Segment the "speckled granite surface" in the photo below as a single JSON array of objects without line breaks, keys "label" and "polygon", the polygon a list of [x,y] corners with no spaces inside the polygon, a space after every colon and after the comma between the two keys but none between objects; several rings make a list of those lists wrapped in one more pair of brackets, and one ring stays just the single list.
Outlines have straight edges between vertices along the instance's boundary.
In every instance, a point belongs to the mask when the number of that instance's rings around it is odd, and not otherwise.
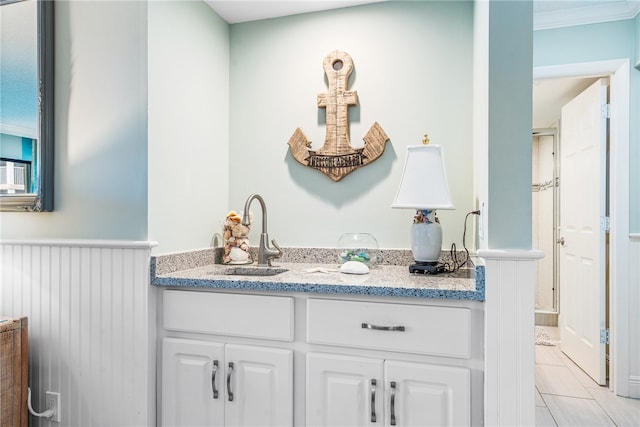
[{"label": "speckled granite surface", "polygon": [[[172,272],[215,264],[222,264],[222,248],[213,248],[195,251],[152,257],[152,273],[163,275]],[[283,248],[283,257],[276,259],[277,263],[301,263],[330,264],[339,260],[339,250],[330,248]],[[380,249],[377,254],[378,264],[384,265],[407,266],[414,262],[411,251],[400,249]],[[466,258],[466,254],[462,250],[454,254],[448,251],[443,251],[439,261],[443,263],[451,263],[453,256],[460,262]],[[253,259],[257,259],[257,249],[252,247],[251,252]],[[474,264],[470,260],[465,267],[473,268]]]},{"label": "speckled granite surface", "polygon": [[[152,284],[163,287],[241,289],[275,292],[305,292],[329,294],[344,294],[431,298],[446,298],[485,301],[484,265],[474,265],[470,262],[455,273],[448,273],[436,275],[409,274],[408,265],[413,262],[410,251],[382,250],[379,258],[384,261],[370,269],[370,273],[365,275],[342,274],[338,272],[337,252],[331,249],[286,248],[284,257],[274,261],[274,265],[288,270],[272,276],[233,275],[228,272],[235,267],[216,263],[220,256],[215,249],[152,258]],[[318,268],[324,269],[328,272],[308,272]],[[464,259],[463,254],[458,257]],[[449,257],[448,253],[443,257]]]}]

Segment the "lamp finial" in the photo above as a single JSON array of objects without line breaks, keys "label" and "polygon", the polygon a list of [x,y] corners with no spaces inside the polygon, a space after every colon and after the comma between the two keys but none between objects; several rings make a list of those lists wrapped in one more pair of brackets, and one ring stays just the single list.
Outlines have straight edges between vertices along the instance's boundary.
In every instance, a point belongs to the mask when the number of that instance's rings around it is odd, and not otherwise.
[{"label": "lamp finial", "polygon": [[423,140],[422,141],[424,145],[428,145],[430,141],[428,135],[429,134],[424,134]]}]

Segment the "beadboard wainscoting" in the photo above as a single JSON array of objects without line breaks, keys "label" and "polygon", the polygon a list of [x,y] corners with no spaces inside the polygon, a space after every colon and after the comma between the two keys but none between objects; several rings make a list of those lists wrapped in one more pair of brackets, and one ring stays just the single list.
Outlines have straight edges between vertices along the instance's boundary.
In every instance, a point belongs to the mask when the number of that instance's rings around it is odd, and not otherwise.
[{"label": "beadboard wainscoting", "polygon": [[640,399],[640,360],[632,355],[640,355],[640,310],[637,309],[640,307],[640,233],[630,233],[629,252],[629,287],[628,312],[630,329],[628,334],[629,340],[628,347],[622,350],[626,350],[629,355],[628,359],[623,360],[629,363],[629,368],[624,372],[628,374],[628,396],[636,399]]},{"label": "beadboard wainscoting", "polygon": [[485,351],[484,422],[486,426],[535,426],[535,385],[534,330],[535,285],[537,277],[537,262],[544,254],[537,250],[500,250],[486,249],[478,251],[478,256],[485,261]]},{"label": "beadboard wainscoting", "polygon": [[[74,240],[46,241],[0,241],[0,315],[12,317],[28,316],[29,326],[29,381],[34,411],[45,411],[45,392],[50,391],[61,393],[61,425],[90,427],[97,426],[155,426],[155,289],[149,285],[150,252],[154,242]],[[30,416],[30,426],[50,426],[49,421]]]}]

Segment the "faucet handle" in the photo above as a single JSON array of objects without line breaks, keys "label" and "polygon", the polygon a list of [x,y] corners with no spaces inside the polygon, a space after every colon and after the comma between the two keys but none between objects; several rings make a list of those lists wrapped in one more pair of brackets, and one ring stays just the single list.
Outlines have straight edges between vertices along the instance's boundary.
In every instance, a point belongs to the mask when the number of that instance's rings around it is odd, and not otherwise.
[{"label": "faucet handle", "polygon": [[282,249],[280,247],[274,238],[273,240],[272,238],[271,242],[273,246],[277,249],[278,253],[279,254],[275,256],[277,257],[281,257],[283,253]]},{"label": "faucet handle", "polygon": [[261,248],[262,256],[261,254],[258,266],[263,265],[271,266],[271,260],[274,258],[278,258],[282,256],[283,252],[282,250],[274,239],[272,239],[271,242],[275,248],[270,247],[267,241],[260,241],[265,243],[263,248],[261,243]]}]

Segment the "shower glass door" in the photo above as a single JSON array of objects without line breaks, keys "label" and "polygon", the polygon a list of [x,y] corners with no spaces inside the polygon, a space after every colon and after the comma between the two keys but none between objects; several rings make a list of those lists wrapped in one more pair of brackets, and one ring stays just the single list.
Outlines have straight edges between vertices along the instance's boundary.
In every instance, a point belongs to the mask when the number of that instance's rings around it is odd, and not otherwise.
[{"label": "shower glass door", "polygon": [[[557,129],[541,129],[533,131],[532,150],[532,241],[535,247],[545,253],[545,257],[538,262],[538,282],[536,288],[536,313],[544,313],[556,315],[558,311],[558,273],[557,250],[559,207],[558,174],[557,153],[558,155]],[[557,317],[553,317],[552,324],[556,321]]]}]

